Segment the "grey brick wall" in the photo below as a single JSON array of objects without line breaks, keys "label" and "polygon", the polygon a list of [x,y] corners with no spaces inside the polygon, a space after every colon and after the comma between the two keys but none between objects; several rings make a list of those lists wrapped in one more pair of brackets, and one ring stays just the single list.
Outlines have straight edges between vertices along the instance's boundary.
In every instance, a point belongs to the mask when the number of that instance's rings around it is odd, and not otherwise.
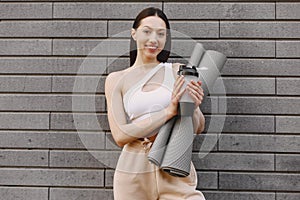
[{"label": "grey brick wall", "polygon": [[[113,142],[106,117],[106,107],[104,93],[104,82],[108,73],[128,67],[129,30],[136,14],[145,7],[152,6],[162,8],[170,19],[171,28],[183,34],[174,33],[172,61],[182,61],[190,55],[192,49],[191,40],[187,40],[186,36],[204,44],[205,48],[224,52],[229,58],[222,72],[223,82],[226,89],[226,95],[222,91],[221,79],[216,85],[214,93],[207,98],[201,107],[206,117],[206,131],[195,138],[193,159],[197,170],[199,182],[197,188],[203,192],[208,200],[300,200],[300,37],[300,2],[266,0],[262,3],[256,0],[211,1],[168,1],[122,2],[115,1],[105,2],[64,0],[50,1],[10,1],[0,2],[0,200],[112,200],[113,174],[120,150]],[[221,135],[217,125],[225,117],[224,125]]]}]

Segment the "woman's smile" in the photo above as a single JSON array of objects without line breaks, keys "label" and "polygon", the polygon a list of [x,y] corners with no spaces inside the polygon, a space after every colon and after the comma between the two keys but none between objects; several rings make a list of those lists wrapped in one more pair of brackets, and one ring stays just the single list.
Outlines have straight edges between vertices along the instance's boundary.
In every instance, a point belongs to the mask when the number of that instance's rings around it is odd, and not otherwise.
[{"label": "woman's smile", "polygon": [[145,45],[145,49],[146,49],[151,53],[153,54],[159,49],[158,46],[149,45]]},{"label": "woman's smile", "polygon": [[150,50],[154,50],[158,49],[158,46],[146,45],[145,44],[145,48],[152,49]]}]

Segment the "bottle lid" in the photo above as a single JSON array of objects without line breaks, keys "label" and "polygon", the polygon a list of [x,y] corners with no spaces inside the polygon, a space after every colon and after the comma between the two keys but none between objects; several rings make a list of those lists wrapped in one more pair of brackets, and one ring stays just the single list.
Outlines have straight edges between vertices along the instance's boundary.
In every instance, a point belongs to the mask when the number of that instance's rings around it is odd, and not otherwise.
[{"label": "bottle lid", "polygon": [[187,67],[187,66],[183,64],[179,66],[179,69],[177,73],[179,75],[185,75],[183,76],[187,75],[194,76],[198,77],[199,75],[195,66],[189,67]]}]

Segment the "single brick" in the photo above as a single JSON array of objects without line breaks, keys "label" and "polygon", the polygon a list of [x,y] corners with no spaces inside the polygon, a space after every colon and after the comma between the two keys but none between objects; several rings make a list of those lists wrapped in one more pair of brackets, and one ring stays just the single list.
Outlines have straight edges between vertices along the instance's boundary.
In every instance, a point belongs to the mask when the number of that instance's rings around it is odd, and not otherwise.
[{"label": "single brick", "polygon": [[174,22],[170,22],[171,32],[172,37],[179,38],[185,38],[189,39],[194,38],[219,38],[219,23],[216,21],[209,22],[207,21],[192,21],[194,22],[188,21],[172,21]]},{"label": "single brick", "polygon": [[299,185],[300,179],[300,174],[293,174],[271,173],[242,173],[224,172],[220,172],[219,179],[219,185],[220,189],[237,190],[247,190],[249,191],[254,190],[258,190],[281,191],[299,191],[300,187]]},{"label": "single brick", "polygon": [[31,149],[38,148],[48,148],[47,142],[48,138],[48,132],[46,131],[13,131],[3,130],[1,131],[0,132],[0,146],[3,148],[33,148]]},{"label": "single brick", "polygon": [[194,163],[197,169],[204,170],[230,170],[265,171],[270,171],[274,170],[274,155],[270,154],[259,154],[261,155],[250,153],[210,153],[203,157],[200,155],[204,153],[195,154],[194,152],[193,157]]},{"label": "single brick", "polygon": [[218,172],[210,171],[212,172],[203,172],[197,171],[197,179],[198,183],[197,185],[197,189],[217,189],[218,187]]},{"label": "single brick", "polygon": [[26,21],[22,21],[12,22],[9,21],[5,22],[0,22],[0,36],[3,37],[49,37],[53,38],[64,37],[64,38],[69,37],[76,38],[85,37],[107,37],[107,22],[101,21],[93,22],[95,21]]},{"label": "single brick", "polygon": [[[276,132],[279,133],[300,133],[300,117],[298,116],[276,116]],[[295,111],[298,112],[299,112],[299,109]]]},{"label": "single brick", "polygon": [[78,18],[83,19],[117,19],[124,18],[128,19],[129,18],[134,19],[139,12],[144,8],[153,6],[154,7],[162,8],[162,3],[134,3],[136,2],[129,3],[125,3],[117,2],[119,3],[112,2],[106,3],[108,2],[95,2],[81,3],[79,2],[73,3],[54,3],[54,18],[58,18],[71,19],[73,18],[78,19]]},{"label": "single brick", "polygon": [[50,58],[44,57],[36,58],[24,57],[19,58],[0,58],[1,69],[0,73],[7,74],[19,74],[23,75],[28,74],[71,74],[75,75],[86,74],[103,74],[106,70],[106,58],[93,58],[89,57],[85,58]]},{"label": "single brick", "polygon": [[72,95],[72,97],[67,97],[69,96],[64,97],[62,96],[57,98],[57,101],[62,103],[61,107],[54,108],[58,111],[67,111],[78,112],[76,111],[85,112],[94,112],[94,113],[98,112],[105,111],[105,96],[103,95],[97,95],[94,94],[90,95]]},{"label": "single brick", "polygon": [[296,97],[220,97],[220,102],[224,101],[222,105],[225,105],[227,109],[227,113],[234,114],[299,114],[300,112],[300,102],[298,98]]},{"label": "single brick", "polygon": [[289,193],[291,192],[287,193],[284,193],[276,192],[276,200],[298,200],[300,198],[300,194],[298,193]]},{"label": "single brick", "polygon": [[277,85],[277,90],[276,90],[278,95],[299,95],[300,93],[300,78],[277,78],[276,80],[277,82],[276,87]]},{"label": "single brick", "polygon": [[298,41],[276,41],[276,57],[281,58],[300,58],[300,42]]},{"label": "single brick", "polygon": [[37,2],[32,3],[28,2],[24,3],[17,3],[19,4],[11,3],[1,3],[0,6],[0,19],[51,19],[52,17],[52,3],[35,3]]},{"label": "single brick", "polygon": [[46,55],[51,55],[52,47],[51,48],[51,43],[52,43],[50,39],[0,39],[0,55],[4,56],[9,55],[39,55],[37,56]]},{"label": "single brick", "polygon": [[113,58],[108,58],[107,71],[108,74],[116,71],[123,70],[130,67],[130,62],[129,58],[120,58],[117,57]]},{"label": "single brick", "polygon": [[103,187],[104,183],[104,175],[103,170],[90,170],[68,169],[24,169],[2,168],[0,171],[1,178],[0,183],[2,185],[31,186],[75,186],[96,187]]},{"label": "single brick", "polygon": [[219,94],[223,94],[224,92],[223,86],[224,87],[225,85],[225,91],[227,95],[229,94],[231,95],[238,94],[263,95],[275,94],[275,78],[254,78],[244,77],[246,78],[240,77],[221,77],[217,79],[217,80],[214,87],[214,93]]},{"label": "single brick", "polygon": [[119,156],[119,152],[105,151],[96,151],[92,150],[86,151],[70,151],[62,150],[60,151],[50,151],[50,167],[64,167],[69,168],[67,167],[86,168],[115,168]]},{"label": "single brick", "polygon": [[284,3],[278,2],[276,4],[276,19],[288,19],[293,20],[300,19],[300,15],[299,10],[300,10],[300,6],[299,2],[291,3],[290,3],[282,2]]},{"label": "single brick", "polygon": [[217,151],[218,134],[210,133],[206,134],[202,133],[198,135],[195,135],[193,142],[193,151],[195,152],[199,152],[198,154],[198,158],[202,159],[206,154],[203,155],[202,157],[203,154],[200,154],[200,152],[206,152],[208,153],[212,151]]},{"label": "single brick", "polygon": [[8,130],[11,129],[25,129],[23,130],[30,129],[37,129],[48,130],[49,128],[49,114],[47,113],[29,113],[15,112],[17,113],[9,112],[2,112],[1,115],[0,125],[0,129]]},{"label": "single brick", "polygon": [[250,200],[248,199],[255,200],[275,200],[275,193],[271,192],[260,192],[262,191],[256,192],[240,192],[236,191],[232,192],[224,191],[205,191],[204,194],[207,200],[208,199],[226,200],[230,199],[231,200]]},{"label": "single brick", "polygon": [[48,165],[48,151],[42,150],[1,150],[0,153],[0,166],[13,166],[17,167],[34,166],[40,166],[47,167]]},{"label": "single brick", "polygon": [[105,110],[105,103],[104,99],[105,99],[103,95],[92,96],[84,95],[32,95],[8,94],[0,95],[0,103],[1,107],[0,110],[5,111],[71,111],[75,112],[77,111],[96,112]]},{"label": "single brick", "polygon": [[68,131],[64,132],[34,131],[5,131],[0,131],[0,146],[3,148],[28,148],[33,149],[37,148],[39,149],[43,148],[50,149],[48,148],[55,149],[105,149],[105,134],[100,132],[86,132],[82,131],[74,132]]},{"label": "single brick", "polygon": [[30,92],[50,92],[51,90],[51,77],[49,76],[17,76],[8,75],[4,76],[0,76],[0,91],[3,92],[23,92],[21,93]]},{"label": "single brick", "polygon": [[[273,41],[255,40],[257,41],[251,40],[203,40],[198,42],[202,43],[205,49],[211,50],[215,50],[223,53],[228,57],[243,57],[243,58],[247,57],[251,58],[252,57],[275,57],[275,42]],[[195,41],[173,40],[172,48],[171,51],[172,55],[175,55],[189,58],[195,45]]]},{"label": "single brick", "polygon": [[164,10],[169,19],[275,19],[275,4],[273,3],[229,3],[225,2],[219,3],[202,3],[204,2],[198,3],[178,3],[168,2],[164,4]]},{"label": "single brick", "polygon": [[15,200],[19,199],[26,200],[31,200],[35,199],[42,200],[48,200],[48,188],[44,187],[37,187],[39,188],[31,187],[16,187],[8,186],[10,187],[1,186],[0,189],[0,195],[2,199],[9,200]]},{"label": "single brick", "polygon": [[220,136],[219,145],[219,151],[233,151],[248,152],[246,151],[255,152],[283,152],[285,153],[290,152],[294,152],[299,153],[300,149],[299,144],[300,137],[296,136],[291,136],[257,135],[235,135],[231,134],[231,135],[224,134]]},{"label": "single brick", "polygon": [[80,199],[97,200],[101,199],[109,200],[113,200],[113,191],[109,189],[105,189],[101,188],[97,189],[79,188],[50,188],[50,199],[48,200],[61,200]]},{"label": "single brick", "polygon": [[290,172],[293,171],[298,172],[300,169],[300,157],[298,153],[298,155],[288,154],[289,155],[276,154],[276,170],[279,171],[286,171]]},{"label": "single brick", "polygon": [[284,39],[291,38],[299,38],[300,36],[300,23],[298,22],[233,22],[225,21],[220,23],[220,37],[223,38],[269,38],[286,38]]},{"label": "single brick", "polygon": [[52,92],[67,93],[71,93],[69,92],[76,93],[90,93],[94,94],[99,93],[104,93],[104,88],[105,78],[107,77],[102,77],[98,75],[96,76],[83,76],[77,75],[79,76],[53,76],[52,88]]},{"label": "single brick", "polygon": [[107,118],[107,116],[103,114],[92,114],[76,113],[72,114],[66,113],[52,113],[51,116],[51,124],[50,126],[52,130],[95,130],[100,131],[109,130],[109,126]]},{"label": "single brick", "polygon": [[274,133],[274,117],[272,116],[263,116],[241,115],[213,115],[211,116],[206,116],[205,131],[210,132],[217,133],[215,132],[220,133],[221,131],[225,133],[240,133],[247,132],[262,133],[260,132],[267,133]]},{"label": "single brick", "polygon": [[300,76],[300,70],[299,66],[300,64],[300,60],[294,59],[228,59],[224,67],[221,72],[222,72],[222,75],[226,75],[233,76],[233,75],[240,76],[277,76],[281,77],[288,76]]},{"label": "single brick", "polygon": [[81,56],[85,55],[92,56],[118,56],[129,55],[129,39],[117,39],[95,40],[88,40],[84,39],[78,40],[69,39],[71,40],[59,39],[54,39],[53,42],[53,55],[73,55]]},{"label": "single brick", "polygon": [[106,170],[105,171],[105,187],[113,187],[113,182],[114,172],[116,171],[112,170],[108,170],[110,169]]},{"label": "single brick", "polygon": [[113,20],[108,22],[108,37],[111,38],[117,38],[121,37],[130,38],[131,36],[131,31],[133,24],[133,20],[128,21],[122,20],[123,21]]}]

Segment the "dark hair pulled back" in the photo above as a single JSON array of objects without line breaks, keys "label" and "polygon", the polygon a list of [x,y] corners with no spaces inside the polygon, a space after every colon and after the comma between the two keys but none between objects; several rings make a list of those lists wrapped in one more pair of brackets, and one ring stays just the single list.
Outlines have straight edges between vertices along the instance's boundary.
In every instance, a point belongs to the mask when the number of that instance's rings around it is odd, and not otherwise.
[{"label": "dark hair pulled back", "polygon": [[[166,16],[163,12],[163,11],[157,8],[151,7],[150,7],[141,11],[136,17],[132,27],[133,29],[137,29],[140,26],[141,20],[147,17],[152,16],[157,16],[159,17],[165,22],[167,30],[166,42],[164,48],[157,56],[157,60],[161,62],[166,62],[168,59],[170,54],[171,44],[171,40],[170,25],[168,20]],[[135,62],[137,55],[137,49],[136,42],[131,36],[130,43],[130,66],[132,66]]]}]

